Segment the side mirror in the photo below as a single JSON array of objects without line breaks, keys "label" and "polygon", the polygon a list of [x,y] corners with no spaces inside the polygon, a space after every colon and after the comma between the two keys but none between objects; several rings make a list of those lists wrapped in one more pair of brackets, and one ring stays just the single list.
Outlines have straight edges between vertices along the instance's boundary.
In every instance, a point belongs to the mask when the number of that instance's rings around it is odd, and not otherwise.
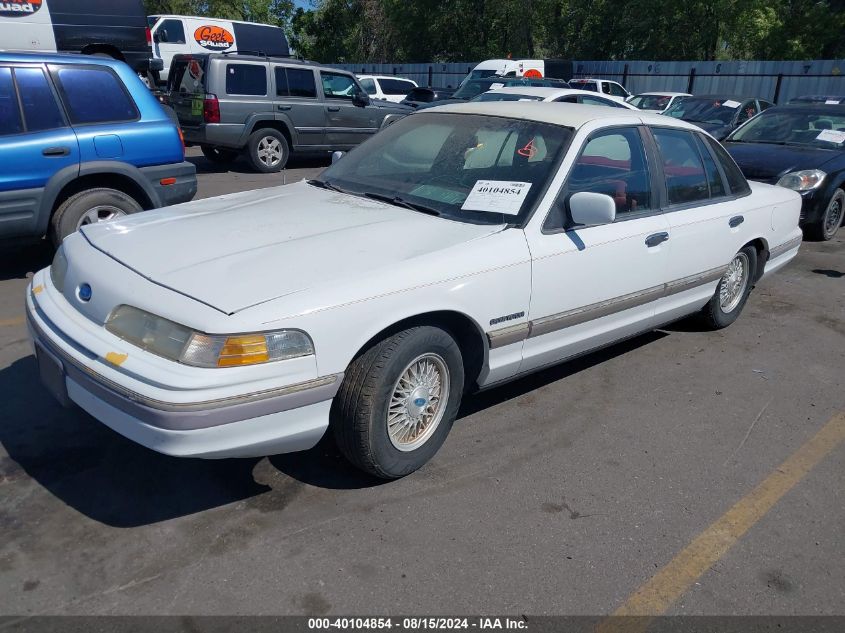
[{"label": "side mirror", "polygon": [[340,160],[345,154],[345,152],[341,151],[336,151],[332,153],[331,162],[331,164],[334,164]]},{"label": "side mirror", "polygon": [[609,224],[615,221],[616,213],[616,204],[613,198],[607,195],[589,192],[579,192],[572,195],[569,199],[570,216],[573,222],[581,227],[585,227]]},{"label": "side mirror", "polygon": [[364,92],[360,90],[356,90],[353,94],[352,98],[352,102],[354,106],[359,107],[365,107],[370,104],[370,97]]}]

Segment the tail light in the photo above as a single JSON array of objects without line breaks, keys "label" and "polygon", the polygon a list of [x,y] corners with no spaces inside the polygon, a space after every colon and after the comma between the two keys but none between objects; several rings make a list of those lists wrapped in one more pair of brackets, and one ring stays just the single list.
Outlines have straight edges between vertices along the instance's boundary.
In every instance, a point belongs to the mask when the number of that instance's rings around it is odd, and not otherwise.
[{"label": "tail light", "polygon": [[220,123],[221,119],[219,104],[219,101],[216,95],[210,94],[205,95],[203,110],[204,123]]},{"label": "tail light", "polygon": [[151,47],[153,42],[151,30],[148,26],[145,30],[146,36],[147,45]]}]

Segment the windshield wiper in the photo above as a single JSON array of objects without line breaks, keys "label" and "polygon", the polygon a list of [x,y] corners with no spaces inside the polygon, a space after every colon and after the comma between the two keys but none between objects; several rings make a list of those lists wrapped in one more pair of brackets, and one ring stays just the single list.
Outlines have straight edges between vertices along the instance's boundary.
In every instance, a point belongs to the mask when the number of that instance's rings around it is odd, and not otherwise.
[{"label": "windshield wiper", "polygon": [[317,179],[312,179],[305,181],[310,185],[329,190],[341,193],[345,193],[349,194],[352,193],[348,191],[330,183],[330,182]]},{"label": "windshield wiper", "polygon": [[408,209],[420,212],[439,217],[443,214],[434,208],[410,202],[398,196],[392,196],[369,192],[362,193],[365,197]]}]

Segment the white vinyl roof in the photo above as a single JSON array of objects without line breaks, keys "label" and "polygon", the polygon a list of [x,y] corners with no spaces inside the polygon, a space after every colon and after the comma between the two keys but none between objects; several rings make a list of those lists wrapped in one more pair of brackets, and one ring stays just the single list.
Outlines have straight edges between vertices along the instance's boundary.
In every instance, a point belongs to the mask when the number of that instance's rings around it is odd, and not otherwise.
[{"label": "white vinyl roof", "polygon": [[435,113],[456,113],[495,116],[526,120],[565,126],[577,129],[591,121],[607,119],[615,125],[628,123],[635,125],[642,123],[667,127],[676,127],[700,131],[698,127],[675,118],[640,110],[631,110],[611,107],[553,102],[525,101],[501,101],[499,102],[472,102],[439,106],[425,109],[418,114]]}]

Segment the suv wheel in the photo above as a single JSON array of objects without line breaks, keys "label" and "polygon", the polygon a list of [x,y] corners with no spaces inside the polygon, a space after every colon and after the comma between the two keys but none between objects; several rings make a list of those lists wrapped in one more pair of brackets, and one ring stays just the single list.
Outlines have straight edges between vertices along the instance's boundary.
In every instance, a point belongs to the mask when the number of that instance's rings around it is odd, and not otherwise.
[{"label": "suv wheel", "polygon": [[130,196],[120,191],[107,188],[98,188],[81,192],[74,195],[61,204],[54,214],[51,221],[51,239],[57,248],[67,236],[86,225],[109,220],[142,211],[142,207]]},{"label": "suv wheel", "polygon": [[254,132],[249,138],[247,145],[247,152],[251,163],[256,170],[263,173],[272,173],[281,171],[285,166],[289,157],[290,149],[286,139],[280,132],[274,129],[266,128]]},{"label": "suv wheel", "polygon": [[203,145],[201,148],[202,153],[210,162],[217,163],[230,163],[236,160],[239,154],[237,150],[230,149],[213,146]]}]

